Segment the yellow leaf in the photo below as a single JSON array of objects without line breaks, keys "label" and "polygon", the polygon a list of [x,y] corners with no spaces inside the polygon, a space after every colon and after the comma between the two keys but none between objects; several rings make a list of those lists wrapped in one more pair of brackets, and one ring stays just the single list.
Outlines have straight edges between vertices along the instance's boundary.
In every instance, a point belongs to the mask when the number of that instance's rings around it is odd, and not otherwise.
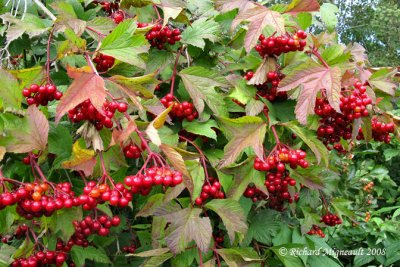
[{"label": "yellow leaf", "polygon": [[89,150],[81,147],[78,140],[73,145],[72,151],[72,155],[70,159],[62,163],[62,166],[67,169],[80,170],[84,172],[86,176],[90,175],[93,171],[93,169],[96,164],[95,153],[93,150]]}]

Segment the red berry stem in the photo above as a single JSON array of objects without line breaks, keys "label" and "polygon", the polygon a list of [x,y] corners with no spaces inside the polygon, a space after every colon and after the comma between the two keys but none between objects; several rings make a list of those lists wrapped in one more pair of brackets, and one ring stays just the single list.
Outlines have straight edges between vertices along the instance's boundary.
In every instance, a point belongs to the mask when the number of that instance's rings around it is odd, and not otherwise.
[{"label": "red berry stem", "polygon": [[203,261],[202,252],[199,247],[198,249],[197,247],[199,258],[199,262],[201,267],[203,267],[204,266]]},{"label": "red berry stem", "polygon": [[319,190],[320,195],[323,202],[324,209],[328,212],[329,210],[327,202],[321,190]]},{"label": "red berry stem", "polygon": [[153,8],[155,11],[158,17],[158,21],[161,21],[162,19],[158,10],[157,5],[153,4]]},{"label": "red berry stem", "polygon": [[329,68],[329,66],[326,61],[325,61],[317,50],[317,48],[316,50],[313,46],[311,49],[311,54],[317,57],[320,62],[325,66],[323,67]]},{"label": "red berry stem", "polygon": [[275,139],[276,141],[276,146],[278,146],[278,148],[281,144],[281,143],[278,136],[274,125],[272,125],[271,128],[272,131]]},{"label": "red berry stem", "polygon": [[200,154],[201,162],[203,166],[205,174],[205,177],[208,184],[210,184],[209,179],[209,177],[207,169],[206,158],[203,152],[195,143],[184,136],[180,135],[179,134],[179,138],[186,141],[192,145],[199,153]]},{"label": "red berry stem", "polygon": [[98,73],[96,68],[93,63],[88,53],[85,53],[85,58],[88,64],[93,72],[94,73],[97,75],[99,75],[99,73]]},{"label": "red berry stem", "polygon": [[99,157],[101,165],[101,167],[103,174],[100,180],[101,183],[106,183],[106,178],[110,183],[115,189],[115,185],[114,181],[109,175],[106,169],[104,159],[102,152],[101,150],[99,153]]},{"label": "red berry stem", "polygon": [[100,37],[101,36],[106,36],[106,35],[100,32],[99,32],[92,28],[88,26],[86,26],[86,30],[87,29],[95,33]]},{"label": "red berry stem", "polygon": [[175,79],[177,72],[177,65],[178,67],[179,58],[181,54],[183,47],[181,47],[177,52],[177,53],[174,65],[173,73],[171,77],[171,81],[170,94],[172,94],[173,96],[174,91]]}]

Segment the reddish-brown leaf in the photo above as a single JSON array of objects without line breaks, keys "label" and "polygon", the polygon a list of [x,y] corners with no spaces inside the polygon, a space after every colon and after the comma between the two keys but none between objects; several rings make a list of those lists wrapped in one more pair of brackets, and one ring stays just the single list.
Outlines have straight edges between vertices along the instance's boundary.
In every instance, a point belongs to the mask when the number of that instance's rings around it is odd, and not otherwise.
[{"label": "reddish-brown leaf", "polygon": [[45,150],[47,145],[49,129],[49,124],[47,119],[43,113],[34,105],[28,107],[27,113],[27,117],[29,125],[29,133],[24,133],[20,132],[18,133],[14,133],[14,137],[18,140],[15,144],[7,147],[7,151],[17,153],[26,153],[31,151],[35,149],[41,150]]},{"label": "reddish-brown leaf", "polygon": [[109,146],[110,147],[116,144],[123,143],[127,140],[128,140],[129,136],[136,130],[137,126],[134,120],[130,120],[132,121],[129,121],[127,127],[121,130],[115,129],[114,130],[112,134],[112,139]]},{"label": "reddish-brown leaf", "polygon": [[267,78],[267,73],[270,71],[275,71],[276,69],[276,65],[277,63],[275,58],[270,57],[266,57],[256,71],[251,79],[248,83],[249,84],[262,84],[266,82]]},{"label": "reddish-brown leaf", "polygon": [[278,12],[270,10],[268,8],[261,6],[255,6],[255,7],[243,10],[237,16],[233,21],[231,29],[235,29],[237,25],[244,21],[249,21],[248,29],[246,34],[245,41],[245,48],[248,53],[256,44],[258,39],[264,28],[268,25],[274,28],[278,35],[281,35],[285,33],[284,19],[282,15]]},{"label": "reddish-brown leaf", "polygon": [[325,89],[328,101],[333,108],[339,112],[340,112],[339,104],[340,100],[341,80],[341,70],[337,67],[333,67],[327,68],[315,62],[305,62],[294,69],[280,82],[278,91],[289,91],[301,85],[300,92],[295,110],[296,116],[300,123],[305,124],[307,123],[307,116],[314,113],[315,102],[317,95],[320,90]]},{"label": "reddish-brown leaf", "polygon": [[90,73],[72,68],[68,68],[68,75],[74,80],[62,98],[56,109],[56,116],[55,120],[57,124],[63,115],[76,106],[87,99],[90,99],[92,103],[99,112],[102,112],[102,106],[105,101],[106,95],[104,81],[100,76],[93,73]]},{"label": "reddish-brown leaf", "polygon": [[240,12],[247,9],[252,8],[256,6],[253,2],[246,0],[215,0],[215,6],[217,10],[223,13],[238,8]]},{"label": "reddish-brown leaf", "polygon": [[315,12],[320,10],[320,6],[317,0],[294,0],[296,1],[291,1],[293,2],[287,6],[286,13],[288,13],[294,15],[295,15],[302,12]]}]

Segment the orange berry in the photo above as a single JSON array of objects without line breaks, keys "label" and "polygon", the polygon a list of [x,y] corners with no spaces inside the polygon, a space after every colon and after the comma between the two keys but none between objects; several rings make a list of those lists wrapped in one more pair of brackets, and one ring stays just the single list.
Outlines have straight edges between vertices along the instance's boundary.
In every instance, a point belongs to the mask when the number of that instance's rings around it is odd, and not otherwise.
[{"label": "orange berry", "polygon": [[32,194],[32,199],[36,201],[37,201],[41,200],[42,196],[40,192],[37,191]]}]

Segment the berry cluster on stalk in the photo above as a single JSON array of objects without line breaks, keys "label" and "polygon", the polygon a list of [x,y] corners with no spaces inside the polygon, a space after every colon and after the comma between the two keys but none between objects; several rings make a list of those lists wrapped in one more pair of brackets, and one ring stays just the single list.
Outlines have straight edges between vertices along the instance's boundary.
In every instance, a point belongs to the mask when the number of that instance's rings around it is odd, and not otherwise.
[{"label": "berry cluster on stalk", "polygon": [[169,114],[172,118],[177,118],[181,120],[185,119],[188,121],[192,121],[198,117],[198,113],[194,108],[193,104],[186,101],[185,101],[181,103],[177,102],[172,94],[167,94],[161,99],[161,103],[167,108],[171,106],[172,106],[172,108]]},{"label": "berry cluster on stalk", "polygon": [[[16,259],[11,263],[11,267],[39,267],[54,266],[60,267],[66,262],[67,258],[66,252],[48,250],[46,251],[39,251],[33,254],[26,258],[22,258]],[[68,266],[76,266],[71,264]]]},{"label": "berry cluster on stalk", "polygon": [[195,199],[195,204],[199,206],[205,203],[207,199],[211,198],[212,199],[224,199],[225,195],[223,191],[220,183],[216,178],[210,177],[204,182],[200,196]]},{"label": "berry cluster on stalk", "polygon": [[321,217],[320,222],[322,222],[329,226],[334,226],[342,224],[342,220],[338,217],[340,216],[331,213],[327,213]]},{"label": "berry cluster on stalk", "polygon": [[243,194],[246,198],[250,198],[253,202],[255,202],[268,199],[268,197],[263,191],[258,188],[253,184],[249,185],[248,185],[244,193]]},{"label": "berry cluster on stalk", "polygon": [[303,168],[308,168],[309,164],[306,159],[306,153],[302,150],[293,150],[285,146],[273,150],[265,159],[256,158],[254,162],[254,169],[266,172],[266,176],[265,185],[269,193],[269,205],[272,209],[283,210],[283,205],[285,201],[292,203],[294,198],[290,195],[288,187],[296,185],[296,180],[290,177],[286,165],[289,165],[290,168],[295,169],[299,166]]},{"label": "berry cluster on stalk", "polygon": [[[284,77],[284,76],[281,72],[277,71],[271,71],[267,73],[267,80],[265,83],[256,85],[255,86],[257,89],[257,94],[262,97],[270,101],[271,102],[278,101],[282,101],[287,99],[287,93],[285,92],[278,92],[277,90],[279,83]],[[244,78],[249,81],[249,80],[253,78],[254,74],[254,73],[250,71],[245,74]],[[258,96],[255,97],[258,98]]]},{"label": "berry cluster on stalk", "polygon": [[114,116],[116,111],[122,113],[126,112],[128,108],[128,104],[125,102],[110,101],[112,102],[106,101],[103,105],[101,114],[92,104],[89,99],[83,102],[74,108],[68,111],[68,116],[70,120],[74,123],[78,123],[82,121],[88,121],[92,122],[95,126],[97,130],[101,130],[104,127],[108,128],[112,128],[114,124],[112,120]]},{"label": "berry cluster on stalk", "polygon": [[111,56],[105,55],[100,53],[96,55],[96,56],[93,60],[94,63],[96,63],[96,70],[100,72],[106,72],[113,66],[115,62],[115,58]]},{"label": "berry cluster on stalk", "polygon": [[124,182],[130,189],[131,193],[139,193],[142,195],[147,195],[151,192],[152,186],[160,185],[173,187],[183,182],[182,174],[180,172],[172,170],[168,167],[151,167],[146,169],[145,169],[143,174],[139,173],[135,175],[125,177]]},{"label": "berry cluster on stalk", "polygon": [[12,240],[15,239],[21,239],[24,237],[26,237],[27,232],[28,234],[28,229],[29,229],[27,225],[25,224],[21,225],[19,225],[13,234],[14,235],[6,235],[4,236],[0,235],[1,241],[1,242],[6,244]]},{"label": "berry cluster on stalk", "polygon": [[52,84],[47,84],[40,86],[36,84],[32,84],[29,88],[24,88],[22,92],[22,94],[25,98],[28,105],[38,105],[47,106],[50,101],[56,100],[60,100],[63,95],[62,91],[57,90],[56,86]]},{"label": "berry cluster on stalk", "polygon": [[109,204],[113,206],[124,207],[128,206],[133,197],[131,192],[121,183],[112,184],[112,186],[107,185],[109,184],[103,183],[97,184],[95,181],[89,181],[83,190],[83,194],[78,198],[80,205],[82,205],[84,210],[91,210],[95,208],[97,204],[101,204],[105,202],[109,202]]},{"label": "berry cluster on stalk", "polygon": [[259,42],[254,49],[259,53],[261,57],[267,57],[278,56],[284,53],[292,52],[297,51],[303,51],[306,45],[306,41],[307,35],[303,30],[299,30],[292,36],[287,33],[285,35],[277,36],[274,35],[267,37],[261,34],[259,37]]},{"label": "berry cluster on stalk", "polygon": [[317,131],[317,135],[329,149],[332,149],[331,144],[333,148],[343,153],[343,146],[339,143],[341,139],[348,140],[352,138],[353,124],[354,120],[363,117],[369,116],[369,112],[366,107],[372,103],[371,98],[366,93],[366,87],[359,82],[355,82],[354,88],[342,88],[339,107],[341,112],[337,112],[329,103],[326,97],[318,98],[317,97],[314,112],[321,117],[320,121],[320,125]]},{"label": "berry cluster on stalk", "polygon": [[155,47],[161,50],[165,48],[165,44],[169,43],[167,44],[173,45],[177,42],[181,40],[181,31],[177,28],[174,29],[169,26],[162,27],[162,24],[157,24],[152,27],[152,28],[145,36],[146,38],[149,42],[152,47]]},{"label": "berry cluster on stalk", "polygon": [[127,145],[123,147],[123,150],[125,157],[133,159],[137,159],[140,158],[142,152],[141,148],[132,142]]},{"label": "berry cluster on stalk", "polygon": [[122,249],[123,252],[126,253],[133,253],[135,252],[137,248],[135,244],[132,244],[128,246],[124,246]]},{"label": "berry cluster on stalk", "polygon": [[96,4],[100,4],[101,5],[103,10],[109,15],[111,15],[114,11],[119,10],[119,0],[116,0],[112,2],[102,1],[93,1],[92,3]]},{"label": "berry cluster on stalk", "polygon": [[318,235],[323,238],[325,237],[325,235],[321,228],[319,226],[315,225],[314,226],[313,224],[312,229],[311,229],[306,233],[309,235]]},{"label": "berry cluster on stalk", "polygon": [[[372,129],[372,136],[375,141],[383,142],[386,143],[390,143],[391,139],[391,138],[390,134],[394,133],[395,129],[394,127],[394,123],[390,122],[386,123],[378,121],[378,119],[374,117],[371,121]],[[357,137],[358,140],[363,140],[364,136],[361,128],[360,127],[359,132],[359,133]]]},{"label": "berry cluster on stalk", "polygon": [[120,23],[125,19],[125,15],[124,11],[120,10],[117,11],[111,14],[111,18],[112,18],[115,24],[119,24]]}]

